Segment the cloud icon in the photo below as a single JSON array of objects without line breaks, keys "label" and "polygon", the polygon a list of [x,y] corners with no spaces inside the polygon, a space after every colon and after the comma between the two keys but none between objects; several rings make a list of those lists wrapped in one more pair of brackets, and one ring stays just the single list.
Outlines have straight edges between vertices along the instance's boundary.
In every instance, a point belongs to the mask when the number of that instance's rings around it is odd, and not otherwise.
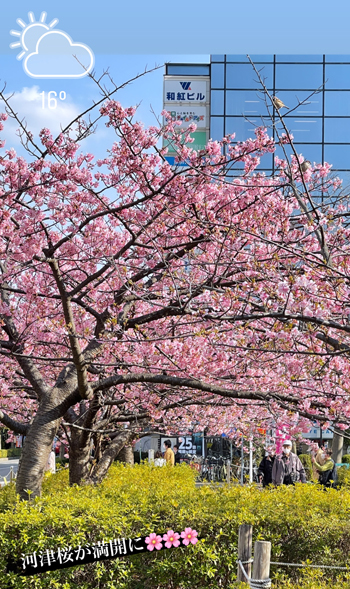
[{"label": "cloud icon", "polygon": [[80,43],[74,43],[67,33],[58,30],[52,31],[51,30],[41,35],[37,42],[35,52],[30,53],[26,58],[23,64],[24,69],[27,74],[34,78],[79,78],[83,77],[92,70],[94,63],[94,55],[88,46]]}]

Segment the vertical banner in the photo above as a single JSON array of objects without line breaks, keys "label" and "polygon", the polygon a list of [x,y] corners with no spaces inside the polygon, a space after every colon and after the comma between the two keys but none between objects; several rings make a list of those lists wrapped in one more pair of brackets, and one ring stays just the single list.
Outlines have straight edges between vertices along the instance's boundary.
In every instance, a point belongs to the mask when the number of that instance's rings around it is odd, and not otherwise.
[{"label": "vertical banner", "polygon": [[[166,75],[164,76],[163,93],[163,109],[170,113],[173,120],[180,121],[179,132],[183,131],[191,124],[196,124],[197,128],[195,132],[191,133],[191,138],[195,140],[188,146],[197,151],[204,149],[209,138],[210,102],[210,76],[196,75],[191,76],[185,75]],[[175,165],[176,152],[174,147],[168,143],[164,145],[169,149],[166,158],[171,165]]]}]

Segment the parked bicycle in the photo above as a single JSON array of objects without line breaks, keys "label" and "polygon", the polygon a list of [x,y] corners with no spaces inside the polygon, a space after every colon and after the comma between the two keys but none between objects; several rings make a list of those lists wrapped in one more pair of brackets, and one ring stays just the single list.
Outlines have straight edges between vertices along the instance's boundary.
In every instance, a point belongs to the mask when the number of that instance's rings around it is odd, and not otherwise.
[{"label": "parked bicycle", "polygon": [[199,481],[216,482],[222,482],[226,480],[227,476],[227,470],[226,463],[225,459],[221,456],[218,457],[214,456],[209,456],[205,459],[204,459],[201,465],[201,470],[199,478]]}]

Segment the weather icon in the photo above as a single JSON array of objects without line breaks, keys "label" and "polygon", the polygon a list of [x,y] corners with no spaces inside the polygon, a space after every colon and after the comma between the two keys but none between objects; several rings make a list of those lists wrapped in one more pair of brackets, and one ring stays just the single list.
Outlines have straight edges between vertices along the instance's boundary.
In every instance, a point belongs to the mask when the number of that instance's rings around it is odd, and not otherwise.
[{"label": "weather icon", "polygon": [[33,12],[28,12],[29,24],[20,19],[16,21],[22,30],[20,31],[11,30],[10,34],[18,38],[16,42],[10,44],[10,48],[21,48],[20,52],[17,56],[18,61],[23,59],[23,67],[26,74],[34,78],[82,78],[92,70],[94,63],[94,54],[87,45],[74,42],[67,33],[53,28],[58,24],[58,19],[54,19],[51,23],[46,24],[46,12],[42,12],[39,21],[36,21]]}]

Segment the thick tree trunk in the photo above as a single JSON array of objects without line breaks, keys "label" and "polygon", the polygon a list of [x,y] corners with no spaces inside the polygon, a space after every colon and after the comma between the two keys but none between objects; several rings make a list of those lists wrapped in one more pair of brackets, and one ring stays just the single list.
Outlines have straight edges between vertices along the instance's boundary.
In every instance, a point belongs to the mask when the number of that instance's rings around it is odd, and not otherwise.
[{"label": "thick tree trunk", "polygon": [[91,468],[91,440],[90,435],[86,435],[86,432],[72,427],[71,430],[71,434],[69,456],[69,484],[71,485],[75,484],[82,485],[88,480]]},{"label": "thick tree trunk", "polygon": [[133,448],[131,444],[126,444],[121,450],[116,457],[117,460],[128,464],[133,465],[134,463],[134,457]]},{"label": "thick tree trunk", "polygon": [[52,398],[51,403],[48,399],[40,406],[29,429],[25,439],[20,459],[16,482],[16,491],[22,499],[27,500],[41,495],[41,490],[42,482],[55,436],[58,429],[61,417],[57,409],[57,404]]},{"label": "thick tree trunk", "polygon": [[119,453],[125,445],[129,444],[132,438],[132,433],[127,431],[122,431],[108,446],[106,450],[103,453],[101,458],[94,468],[92,472],[90,477],[90,481],[94,484],[98,484],[103,480],[115,458]]}]

